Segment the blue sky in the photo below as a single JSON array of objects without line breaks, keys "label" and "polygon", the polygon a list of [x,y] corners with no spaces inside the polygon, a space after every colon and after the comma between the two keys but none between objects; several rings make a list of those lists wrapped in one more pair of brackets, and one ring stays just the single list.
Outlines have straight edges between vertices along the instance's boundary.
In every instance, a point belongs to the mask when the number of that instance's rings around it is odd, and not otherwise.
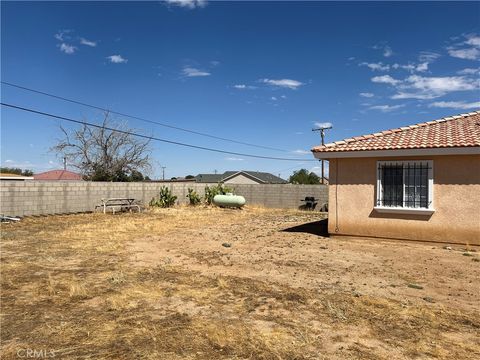
[{"label": "blue sky", "polygon": [[[1,2],[1,69],[2,80],[168,124],[247,142],[286,150],[280,151],[260,149],[198,136],[121,117],[114,118],[144,133],[172,140],[244,153],[312,160],[309,149],[320,142],[318,133],[311,132],[316,123],[333,123],[333,128],[327,135],[328,142],[479,109],[480,2],[371,3],[273,2],[211,2],[189,1],[155,2],[54,2]],[[59,167],[59,160],[48,150],[60,136],[58,121],[1,107],[1,166],[18,166],[40,171]],[[292,171],[304,167],[318,172],[318,162],[260,160],[183,148],[156,142],[152,144],[154,176],[159,176],[162,166],[166,166],[166,177],[239,169],[267,171],[287,177]],[[2,101],[74,118],[98,122],[102,117],[98,111],[33,94],[2,85]]]}]

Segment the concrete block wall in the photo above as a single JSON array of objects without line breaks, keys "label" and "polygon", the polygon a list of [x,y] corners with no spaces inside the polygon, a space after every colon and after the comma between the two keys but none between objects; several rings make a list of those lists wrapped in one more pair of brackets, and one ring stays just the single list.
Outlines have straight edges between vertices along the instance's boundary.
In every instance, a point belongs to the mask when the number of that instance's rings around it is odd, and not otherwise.
[{"label": "concrete block wall", "polygon": [[[169,187],[173,194],[178,197],[177,204],[187,204],[188,188],[192,188],[203,197],[205,186],[215,186],[216,184],[182,183],[139,183],[99,182],[71,181],[23,181],[1,180],[0,185],[0,213],[13,216],[43,215],[92,211],[102,198],[127,197],[138,199],[147,205],[152,198],[158,195],[159,190],[163,186]],[[247,184],[229,185],[234,188],[236,194],[244,196],[248,204],[252,204],[275,208],[297,208],[303,203],[299,201],[307,196],[313,196],[319,200],[319,206],[328,202],[328,187],[324,185],[307,185],[277,184],[267,185]]]}]

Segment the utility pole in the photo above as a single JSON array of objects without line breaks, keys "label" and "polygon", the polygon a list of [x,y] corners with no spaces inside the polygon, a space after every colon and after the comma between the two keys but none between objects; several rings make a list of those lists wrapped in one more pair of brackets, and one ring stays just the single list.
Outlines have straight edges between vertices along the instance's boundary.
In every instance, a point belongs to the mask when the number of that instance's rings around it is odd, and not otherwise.
[{"label": "utility pole", "polygon": [[165,180],[165,169],[166,167],[165,166],[161,166],[162,170],[162,180]]},{"label": "utility pole", "polygon": [[[320,131],[321,139],[321,145],[324,146],[325,130],[332,129],[332,126],[330,125],[328,126],[321,126],[317,128],[312,129],[312,131]],[[321,174],[322,184],[326,183],[324,181],[325,177],[324,176],[324,161],[322,158],[321,163]]]},{"label": "utility pole", "polygon": [[67,159],[65,156],[63,159],[64,170],[66,171],[67,169]]}]

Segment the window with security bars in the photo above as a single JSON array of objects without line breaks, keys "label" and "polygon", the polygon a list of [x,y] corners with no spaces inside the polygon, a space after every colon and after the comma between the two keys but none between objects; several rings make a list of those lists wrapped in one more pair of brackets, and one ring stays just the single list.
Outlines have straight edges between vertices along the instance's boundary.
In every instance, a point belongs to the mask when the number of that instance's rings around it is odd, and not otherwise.
[{"label": "window with security bars", "polygon": [[377,187],[377,207],[393,207],[400,208],[429,209],[432,207],[433,173],[432,168],[433,162],[429,160],[427,161],[382,161],[378,162]]}]

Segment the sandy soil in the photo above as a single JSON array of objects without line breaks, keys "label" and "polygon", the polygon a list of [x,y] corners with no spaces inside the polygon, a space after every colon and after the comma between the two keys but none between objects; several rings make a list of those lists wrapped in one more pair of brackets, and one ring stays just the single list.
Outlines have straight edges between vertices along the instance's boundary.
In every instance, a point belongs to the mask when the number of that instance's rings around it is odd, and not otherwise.
[{"label": "sandy soil", "polygon": [[320,235],[325,227],[325,214],[251,208],[240,211],[199,207],[167,209],[140,214],[103,215],[91,214],[26,219],[18,224],[2,225],[2,317],[1,342],[3,358],[17,358],[28,349],[44,349],[59,358],[78,359],[218,359],[405,359],[416,358],[475,359],[480,357],[480,314],[479,305],[480,283],[480,257],[477,249],[456,247],[449,249],[437,244],[345,238],[328,238]]},{"label": "sandy soil", "polygon": [[[188,229],[163,236],[139,239],[131,244],[133,266],[154,266],[166,263],[210,276],[223,275],[237,276],[280,283],[291,286],[330,291],[345,291],[417,303],[425,303],[425,296],[433,303],[469,310],[478,310],[480,290],[479,264],[471,260],[478,259],[477,246],[469,249],[454,245],[452,250],[446,250],[444,245],[393,240],[381,240],[347,237],[331,239],[321,235],[323,214],[314,215],[274,212],[251,218],[243,218],[228,224],[220,223]],[[229,249],[221,245],[226,242],[230,244]],[[413,285],[420,285],[424,289],[418,289]]]}]

